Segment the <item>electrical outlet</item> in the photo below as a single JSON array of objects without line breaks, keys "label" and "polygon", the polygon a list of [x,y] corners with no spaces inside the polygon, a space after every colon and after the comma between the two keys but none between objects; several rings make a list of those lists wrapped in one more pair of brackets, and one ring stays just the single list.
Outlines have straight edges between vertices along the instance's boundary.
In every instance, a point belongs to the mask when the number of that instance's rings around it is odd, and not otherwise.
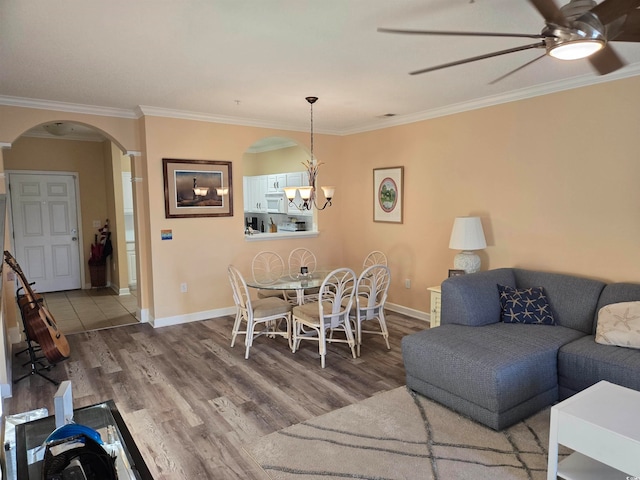
[{"label": "electrical outlet", "polygon": [[187,283],[181,283],[180,286],[180,290],[182,293],[186,293],[188,291],[187,287]]},{"label": "electrical outlet", "polygon": [[405,279],[405,288],[410,289],[411,287],[411,280],[409,279]]},{"label": "electrical outlet", "polygon": [[100,228],[102,225],[100,220],[93,220],[93,227],[96,228]]}]

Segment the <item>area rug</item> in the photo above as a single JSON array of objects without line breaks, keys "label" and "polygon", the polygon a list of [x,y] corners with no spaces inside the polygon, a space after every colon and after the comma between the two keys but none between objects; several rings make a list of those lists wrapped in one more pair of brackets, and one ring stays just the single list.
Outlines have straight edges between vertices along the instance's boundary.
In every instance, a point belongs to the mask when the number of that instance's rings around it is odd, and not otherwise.
[{"label": "area rug", "polygon": [[[548,408],[502,432],[497,432],[464,417],[403,387],[373,396],[368,399],[265,436],[244,448],[273,480],[346,479],[391,480],[492,480],[546,479],[549,414]],[[561,449],[561,454],[566,455],[570,451]]]}]

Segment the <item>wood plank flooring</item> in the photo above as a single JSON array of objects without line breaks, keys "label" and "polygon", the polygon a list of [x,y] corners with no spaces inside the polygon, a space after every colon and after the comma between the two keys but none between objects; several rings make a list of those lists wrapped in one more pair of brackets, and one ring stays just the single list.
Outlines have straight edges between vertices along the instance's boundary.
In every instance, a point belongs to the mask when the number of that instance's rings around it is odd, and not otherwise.
[{"label": "wood plank flooring", "polygon": [[[67,335],[72,351],[71,358],[55,366],[48,375],[57,380],[72,380],[75,408],[114,399],[155,479],[220,479],[267,480],[268,476],[253,462],[242,448],[256,438],[405,384],[400,342],[402,336],[428,327],[428,323],[388,312],[387,321],[391,337],[391,350],[387,350],[380,336],[366,336],[361,357],[353,360],[346,345],[328,345],[326,369],[321,369],[316,343],[303,341],[300,350],[292,354],[283,338],[272,339],[261,337],[255,341],[248,360],[244,360],[244,336],[233,349],[229,346],[233,318],[227,317],[155,329],[147,323]],[[13,397],[5,400],[4,410],[7,415],[44,407],[53,413],[53,395],[58,387],[37,376],[31,376],[14,386]],[[15,379],[27,370],[21,364],[24,357],[15,357],[13,374]],[[22,345],[14,345],[14,351],[18,351]]]}]

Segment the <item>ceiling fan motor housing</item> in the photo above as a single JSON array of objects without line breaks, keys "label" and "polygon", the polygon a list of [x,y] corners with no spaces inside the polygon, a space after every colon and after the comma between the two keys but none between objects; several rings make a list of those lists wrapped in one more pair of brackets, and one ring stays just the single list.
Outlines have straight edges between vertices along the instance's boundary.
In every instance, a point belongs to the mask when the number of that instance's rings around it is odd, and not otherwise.
[{"label": "ceiling fan motor housing", "polygon": [[596,51],[603,48],[606,44],[605,27],[600,20],[597,15],[590,11],[590,8],[596,4],[593,0],[575,0],[569,4],[562,7],[563,13],[565,13],[569,26],[563,26],[548,24],[542,32],[545,37],[545,44],[547,53],[558,58],[564,58],[556,53],[559,53],[558,47],[566,46],[573,43],[578,43],[585,45],[592,42],[593,46],[592,51]]}]

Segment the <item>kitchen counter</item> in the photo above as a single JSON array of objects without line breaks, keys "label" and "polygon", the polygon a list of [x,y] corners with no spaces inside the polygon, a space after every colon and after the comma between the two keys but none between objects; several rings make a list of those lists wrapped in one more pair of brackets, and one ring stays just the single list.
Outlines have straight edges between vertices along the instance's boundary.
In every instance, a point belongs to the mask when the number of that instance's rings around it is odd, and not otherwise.
[{"label": "kitchen counter", "polygon": [[278,231],[280,232],[272,233],[267,232],[263,233],[259,232],[251,235],[244,235],[246,241],[256,241],[275,240],[297,238],[309,238],[318,236],[319,232],[315,231],[300,231],[294,232]]}]

